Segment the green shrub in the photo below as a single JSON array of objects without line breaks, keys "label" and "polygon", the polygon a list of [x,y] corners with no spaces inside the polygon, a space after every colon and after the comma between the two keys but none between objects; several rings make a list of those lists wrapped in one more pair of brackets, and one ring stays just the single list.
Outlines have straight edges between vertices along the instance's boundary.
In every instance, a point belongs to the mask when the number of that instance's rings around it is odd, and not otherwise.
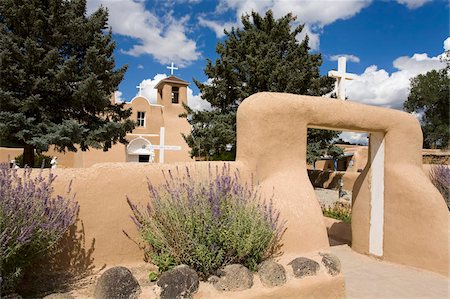
[{"label": "green shrub", "polygon": [[329,207],[322,206],[322,211],[324,216],[332,218],[339,220],[341,220],[346,223],[351,223],[351,207],[350,203],[336,202],[331,206]]},{"label": "green shrub", "polygon": [[185,264],[193,268],[204,278],[213,273],[222,266],[234,263],[240,263],[254,270],[259,263],[277,253],[281,246],[280,241],[284,229],[279,220],[279,212],[273,208],[272,201],[266,202],[261,201],[258,191],[241,183],[238,172],[231,175],[229,165],[225,164],[220,172],[217,167],[214,175],[210,172],[209,178],[205,181],[194,182],[187,167],[185,175],[180,175],[178,169],[175,177],[170,170],[164,184],[156,188],[149,183],[150,202],[145,209],[139,208],[127,199],[133,213],[132,218],[147,245],[146,254],[159,268],[161,272],[180,264]]},{"label": "green shrub", "polygon": [[[50,163],[52,159],[52,157],[47,155],[40,154],[36,154],[35,157],[33,168],[42,168],[40,167],[47,168],[51,168],[51,164]],[[16,157],[15,158],[16,163],[19,167],[24,168],[25,166],[23,160],[23,154],[20,155]]]}]

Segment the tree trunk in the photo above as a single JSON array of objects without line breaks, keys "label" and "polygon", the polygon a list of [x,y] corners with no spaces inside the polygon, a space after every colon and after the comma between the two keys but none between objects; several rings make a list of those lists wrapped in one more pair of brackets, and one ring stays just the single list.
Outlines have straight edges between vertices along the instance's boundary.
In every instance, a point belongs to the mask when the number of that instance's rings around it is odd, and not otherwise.
[{"label": "tree trunk", "polygon": [[24,147],[23,157],[23,161],[25,167],[27,165],[32,168],[34,167],[34,146],[26,144]]}]

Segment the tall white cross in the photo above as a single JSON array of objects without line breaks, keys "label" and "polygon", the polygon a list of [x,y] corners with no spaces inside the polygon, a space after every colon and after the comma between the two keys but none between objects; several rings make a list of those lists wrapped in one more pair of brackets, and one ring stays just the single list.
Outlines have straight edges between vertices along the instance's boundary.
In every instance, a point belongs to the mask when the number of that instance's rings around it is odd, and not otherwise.
[{"label": "tall white cross", "polygon": [[172,61],[170,68],[168,65],[166,68],[171,70],[171,75],[173,75],[173,71],[175,70],[179,70],[178,69],[177,67],[174,67],[174,63]]},{"label": "tall white cross", "polygon": [[165,145],[165,127],[160,127],[160,144],[158,145],[151,145],[147,146],[148,149],[157,150],[159,150],[159,163],[164,163],[164,158],[165,150],[174,151],[179,151],[181,150],[181,146],[175,146]]},{"label": "tall white cross", "polygon": [[142,91],[144,87],[142,83],[141,83],[137,86],[135,87],[139,89],[138,96],[142,96]]},{"label": "tall white cross", "polygon": [[328,76],[335,78],[336,78],[336,84],[337,98],[345,101],[346,97],[345,84],[345,80],[352,80],[356,77],[354,74],[346,73],[346,57],[339,57],[338,62],[338,70],[336,71],[333,70],[328,72]]}]

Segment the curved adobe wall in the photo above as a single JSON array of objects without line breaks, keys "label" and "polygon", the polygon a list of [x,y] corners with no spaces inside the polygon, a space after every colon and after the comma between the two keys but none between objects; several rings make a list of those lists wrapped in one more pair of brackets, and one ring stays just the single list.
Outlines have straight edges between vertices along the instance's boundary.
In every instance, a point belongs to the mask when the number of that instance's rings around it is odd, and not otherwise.
[{"label": "curved adobe wall", "polygon": [[[285,244],[289,249],[302,247],[297,242],[304,242],[311,247],[325,246],[326,238],[319,208],[306,173],[306,129],[310,127],[369,132],[384,136],[384,225],[382,237],[382,258],[394,262],[420,267],[448,275],[448,212],[442,197],[430,182],[422,168],[421,154],[422,136],[419,124],[414,117],[404,112],[343,101],[314,97],[277,93],[258,93],[246,99],[239,107],[237,119],[237,159],[246,165],[267,186],[274,185],[277,202],[287,214],[290,222]],[[354,250],[368,254],[371,207],[371,163],[368,164],[356,182],[353,190],[352,241]],[[294,231],[308,232],[303,235]],[[298,218],[292,223],[296,213]]]},{"label": "curved adobe wall", "polygon": [[[249,179],[252,175],[262,186],[263,195],[267,198],[274,195],[274,204],[281,212],[281,218],[287,221],[287,230],[283,240],[283,250],[288,253],[300,253],[325,249],[329,246],[325,226],[319,205],[307,175],[306,160],[306,129],[312,126],[326,128],[382,132],[385,134],[384,242],[382,259],[419,267],[446,274],[448,265],[448,212],[443,199],[424,174],[421,164],[421,137],[420,128],[416,120],[406,113],[348,102],[296,95],[272,93],[260,93],[247,98],[238,109],[237,124],[237,162],[230,163],[233,168],[239,168],[242,178]],[[136,202],[145,203],[148,197],[146,182],[148,177],[155,185],[163,181],[161,170],[189,166],[201,177],[208,173],[208,164],[222,166],[223,162],[195,162],[172,164],[105,163],[82,169],[56,169],[55,192],[65,193],[69,181],[73,179],[73,189],[80,204],[80,218],[83,222],[86,246],[95,238],[94,250],[91,257],[95,266],[125,264],[142,260],[143,254],[135,244],[124,236],[122,229],[136,239],[137,233],[133,223],[129,218],[130,212],[125,200],[126,194]],[[354,199],[352,228],[353,250],[367,254],[369,250],[369,223],[371,192],[370,178],[372,170],[369,163],[356,183],[353,192]],[[72,256],[83,257],[83,253],[75,252]]]}]

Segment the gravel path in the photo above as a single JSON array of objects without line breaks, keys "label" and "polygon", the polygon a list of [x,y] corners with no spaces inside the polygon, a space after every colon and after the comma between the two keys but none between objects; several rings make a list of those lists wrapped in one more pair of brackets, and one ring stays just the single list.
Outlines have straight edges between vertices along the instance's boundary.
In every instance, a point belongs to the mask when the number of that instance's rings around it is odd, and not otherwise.
[{"label": "gravel path", "polygon": [[325,205],[327,208],[336,202],[344,200],[350,203],[352,195],[350,191],[347,191],[347,195],[346,193],[340,200],[338,190],[316,188],[315,191],[317,197],[321,205]]}]

